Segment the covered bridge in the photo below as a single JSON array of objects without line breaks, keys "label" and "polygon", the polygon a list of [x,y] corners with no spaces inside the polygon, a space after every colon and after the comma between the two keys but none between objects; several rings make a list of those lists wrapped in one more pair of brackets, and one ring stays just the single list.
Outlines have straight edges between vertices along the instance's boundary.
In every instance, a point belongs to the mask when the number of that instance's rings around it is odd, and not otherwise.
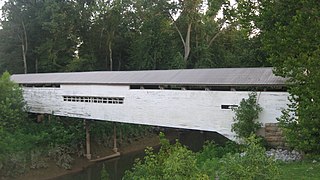
[{"label": "covered bridge", "polygon": [[247,98],[252,89],[258,92],[258,100],[263,109],[259,120],[263,123],[276,123],[276,118],[281,115],[281,110],[286,107],[288,94],[285,87],[285,79],[274,75],[271,68],[220,68],[216,69],[194,69],[172,70],[126,71],[72,72],[66,73],[15,74],[11,79],[23,87],[23,94],[31,113],[46,114],[109,121],[157,126],[191,129],[217,132],[231,139],[235,136],[231,129],[234,113],[231,108],[237,107],[243,98]]}]

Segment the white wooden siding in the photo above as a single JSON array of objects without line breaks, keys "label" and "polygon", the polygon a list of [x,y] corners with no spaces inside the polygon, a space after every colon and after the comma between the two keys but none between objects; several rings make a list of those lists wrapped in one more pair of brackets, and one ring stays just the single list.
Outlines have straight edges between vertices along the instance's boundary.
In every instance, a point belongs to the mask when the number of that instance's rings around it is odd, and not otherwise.
[{"label": "white wooden siding", "polygon": [[[30,109],[30,112],[52,114],[62,116],[66,116],[82,118],[140,124],[181,128],[202,130],[209,131],[215,131],[233,140],[234,135],[231,131],[231,125],[233,121],[234,112],[229,109],[221,109],[221,105],[238,105],[242,98],[248,98],[248,92],[244,91],[203,91],[181,90],[155,90],[141,89],[130,90],[128,86],[94,85],[61,85],[61,88],[24,88],[24,96]],[[261,123],[275,123],[277,117],[281,116],[281,109],[286,108],[288,93],[284,92],[258,92],[258,97],[259,103],[263,108],[260,118]],[[69,102],[63,101],[63,96],[85,96],[108,97],[124,97],[124,104],[105,104],[78,102]]]}]

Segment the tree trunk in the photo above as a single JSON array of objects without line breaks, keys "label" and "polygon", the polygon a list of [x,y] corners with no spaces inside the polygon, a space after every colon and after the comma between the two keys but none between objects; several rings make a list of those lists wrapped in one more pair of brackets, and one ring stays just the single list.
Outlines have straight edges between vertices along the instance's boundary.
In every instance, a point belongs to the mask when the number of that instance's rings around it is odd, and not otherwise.
[{"label": "tree trunk", "polygon": [[38,73],[38,58],[36,58],[35,61],[35,72]]},{"label": "tree trunk", "polygon": [[191,23],[189,23],[188,26],[188,28],[185,41],[184,48],[184,61],[187,62],[190,52],[191,48],[190,47],[190,41],[191,27]]},{"label": "tree trunk", "polygon": [[187,62],[191,49],[190,45],[190,41],[191,31],[192,23],[189,23],[188,26],[187,33],[185,39],[183,37],[181,32],[177,26],[172,16],[171,17],[173,21],[174,25],[174,26],[178,33],[180,37],[182,44],[183,42],[184,50],[184,58],[183,58],[185,62]]},{"label": "tree trunk", "polygon": [[113,69],[113,65],[112,50],[112,43],[110,40],[108,44],[109,54],[110,67],[110,71],[114,70]]},{"label": "tree trunk", "polygon": [[215,40],[220,34],[222,30],[221,30],[218,32],[213,36],[208,44],[208,47],[210,47]]},{"label": "tree trunk", "polygon": [[28,44],[27,34],[24,22],[22,19],[23,35],[21,39],[22,51],[23,60],[24,68],[24,74],[27,74],[27,58]]},{"label": "tree trunk", "polygon": [[27,74],[27,62],[25,50],[26,49],[24,44],[22,44],[22,54],[23,58],[24,70],[24,74]]},{"label": "tree trunk", "polygon": [[108,53],[106,51],[105,62],[105,67],[107,71],[109,67],[108,62]]},{"label": "tree trunk", "polygon": [[122,70],[121,69],[121,63],[122,59],[121,52],[118,59],[118,71]]}]

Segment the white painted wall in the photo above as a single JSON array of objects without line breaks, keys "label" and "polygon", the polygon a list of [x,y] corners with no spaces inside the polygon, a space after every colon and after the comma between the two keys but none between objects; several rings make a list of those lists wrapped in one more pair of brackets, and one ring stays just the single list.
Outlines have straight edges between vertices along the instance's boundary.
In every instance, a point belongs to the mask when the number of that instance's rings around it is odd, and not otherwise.
[{"label": "white painted wall", "polygon": [[[248,92],[234,91],[204,91],[182,90],[146,90],[135,89],[130,90],[128,86],[86,85],[61,85],[61,88],[24,88],[24,95],[31,112],[38,113],[44,113],[65,116],[121,122],[130,123],[191,129],[210,131],[215,131],[233,140],[234,135],[231,131],[231,125],[233,121],[234,112],[229,109],[221,109],[221,105],[239,104],[242,98],[248,98]],[[284,92],[259,92],[258,95],[259,104],[263,107],[263,111],[260,116],[261,123],[275,123],[277,117],[281,116],[281,109],[286,108],[288,93]],[[75,96],[90,96],[113,97],[125,97],[124,104],[103,104],[79,102],[64,102],[62,95]]]}]

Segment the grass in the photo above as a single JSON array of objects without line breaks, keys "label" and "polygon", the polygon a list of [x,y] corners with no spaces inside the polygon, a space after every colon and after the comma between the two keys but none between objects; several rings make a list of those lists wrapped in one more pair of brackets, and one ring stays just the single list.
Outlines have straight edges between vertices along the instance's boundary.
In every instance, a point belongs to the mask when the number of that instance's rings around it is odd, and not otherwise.
[{"label": "grass", "polygon": [[320,178],[320,162],[318,159],[317,162],[312,162],[312,160],[306,160],[299,162],[285,163],[281,163],[279,167],[280,173],[280,179],[283,180],[319,180]]}]

